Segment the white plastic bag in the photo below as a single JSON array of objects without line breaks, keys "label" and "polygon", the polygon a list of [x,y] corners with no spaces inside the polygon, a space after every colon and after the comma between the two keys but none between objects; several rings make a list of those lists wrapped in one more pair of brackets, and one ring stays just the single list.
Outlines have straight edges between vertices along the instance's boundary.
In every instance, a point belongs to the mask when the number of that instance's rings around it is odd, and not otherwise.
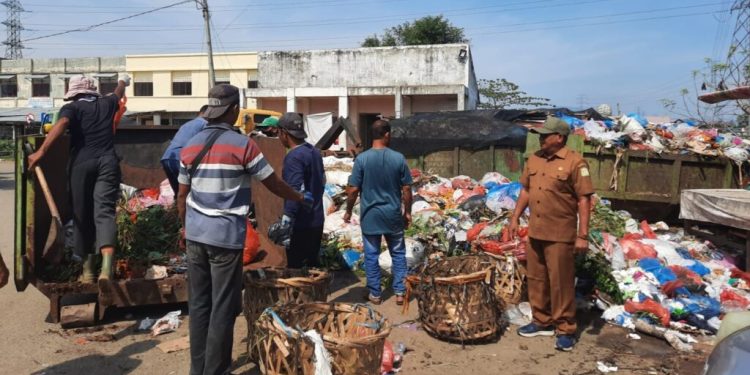
[{"label": "white plastic bag", "polygon": [[181,310],[177,310],[169,313],[155,322],[151,329],[153,337],[158,335],[175,331],[179,328],[180,324],[179,315],[181,314]]},{"label": "white plastic bag", "polygon": [[331,356],[325,347],[322,338],[318,332],[314,330],[309,330],[303,334],[313,342],[314,348],[315,375],[332,375],[331,364]]},{"label": "white plastic bag", "polygon": [[[407,269],[409,270],[413,269],[421,263],[424,258],[424,245],[420,242],[409,238],[405,238]],[[378,260],[381,269],[387,273],[391,274],[392,260],[389,250],[385,250],[379,255]]]}]

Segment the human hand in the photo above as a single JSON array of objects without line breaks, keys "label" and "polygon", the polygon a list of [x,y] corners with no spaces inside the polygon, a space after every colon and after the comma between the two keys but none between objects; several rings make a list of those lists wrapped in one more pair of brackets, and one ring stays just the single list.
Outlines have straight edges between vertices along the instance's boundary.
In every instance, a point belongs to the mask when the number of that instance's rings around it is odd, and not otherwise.
[{"label": "human hand", "polygon": [[180,229],[180,236],[178,245],[181,251],[186,251],[186,242],[185,231],[184,227]]},{"label": "human hand", "polygon": [[30,171],[34,171],[33,170],[37,165],[44,155],[41,151],[36,151],[28,156],[28,167]]},{"label": "human hand", "polygon": [[404,229],[408,229],[412,221],[412,216],[410,212],[406,212],[403,214],[404,224]]},{"label": "human hand", "polygon": [[343,218],[344,222],[348,224],[351,222],[352,213],[348,211],[344,214]]},{"label": "human hand", "polygon": [[510,223],[509,229],[509,233],[512,239],[514,239],[514,240],[519,238],[519,224],[518,219],[511,218]]},{"label": "human hand", "polygon": [[580,237],[576,239],[574,247],[576,253],[585,254],[589,249],[588,244],[588,240]]},{"label": "human hand", "polygon": [[123,81],[124,82],[126,87],[131,85],[131,77],[126,73],[119,75],[119,81]]}]

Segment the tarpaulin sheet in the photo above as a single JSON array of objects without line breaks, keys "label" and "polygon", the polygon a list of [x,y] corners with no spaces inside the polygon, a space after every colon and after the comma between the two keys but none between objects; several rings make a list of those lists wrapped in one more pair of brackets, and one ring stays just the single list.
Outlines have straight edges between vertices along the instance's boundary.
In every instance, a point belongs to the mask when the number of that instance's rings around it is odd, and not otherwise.
[{"label": "tarpaulin sheet", "polygon": [[305,116],[305,130],[308,136],[306,140],[309,143],[315,145],[325,134],[329,130],[333,124],[333,114],[329,112],[313,114]]},{"label": "tarpaulin sheet", "polygon": [[682,219],[706,222],[718,224],[739,229],[750,230],[750,191],[735,189],[694,189],[690,190],[683,190],[681,196],[681,203],[680,218]]},{"label": "tarpaulin sheet", "polygon": [[494,146],[523,149],[526,143],[527,129],[510,121],[522,119],[526,111],[513,110],[509,111],[483,110],[472,111],[440,112],[419,114],[403,119],[395,119],[390,122],[392,127],[390,147],[408,157],[424,155],[438,151],[448,150],[458,147],[465,149],[476,150]]}]

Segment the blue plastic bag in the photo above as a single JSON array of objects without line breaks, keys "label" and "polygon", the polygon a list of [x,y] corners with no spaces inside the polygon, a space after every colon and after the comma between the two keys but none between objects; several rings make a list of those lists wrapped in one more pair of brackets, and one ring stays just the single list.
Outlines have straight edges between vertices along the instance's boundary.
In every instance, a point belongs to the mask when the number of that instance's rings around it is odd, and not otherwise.
[{"label": "blue plastic bag", "polygon": [[345,263],[350,270],[357,270],[361,259],[363,254],[362,253],[352,249],[341,251],[341,255]]},{"label": "blue plastic bag", "polygon": [[680,298],[677,300],[685,306],[685,310],[694,315],[698,314],[703,316],[706,321],[721,314],[721,306],[719,302],[709,297],[697,295],[693,295],[692,297]]},{"label": "blue plastic bag", "polygon": [[636,120],[641,126],[646,127],[648,124],[648,120],[647,120],[638,114],[636,113],[629,113],[627,116]]},{"label": "blue plastic bag", "polygon": [[560,119],[561,119],[570,125],[571,128],[576,128],[583,127],[585,123],[585,122],[575,117],[570,116],[562,114],[558,114]]},{"label": "blue plastic bag", "polygon": [[499,200],[505,197],[511,197],[516,202],[524,185],[519,182],[512,182],[505,184],[497,185],[489,189],[489,191],[487,194],[487,200],[494,199]]},{"label": "blue plastic bag", "polygon": [[645,271],[651,273],[658,280],[661,285],[665,284],[667,282],[677,280],[677,278],[673,271],[668,268],[662,266],[658,259],[654,258],[644,258],[638,261],[638,265]]},{"label": "blue plastic bag", "polygon": [[699,261],[695,261],[693,265],[686,267],[697,274],[702,277],[710,273],[711,272],[709,268],[708,268],[700,262]]}]

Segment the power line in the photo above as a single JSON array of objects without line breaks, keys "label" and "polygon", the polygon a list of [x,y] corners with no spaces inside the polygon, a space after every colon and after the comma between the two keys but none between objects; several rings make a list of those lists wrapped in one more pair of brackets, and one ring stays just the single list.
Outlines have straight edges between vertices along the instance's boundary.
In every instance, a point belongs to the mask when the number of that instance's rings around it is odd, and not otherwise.
[{"label": "power line", "polygon": [[129,16],[116,19],[92,25],[86,27],[73,29],[37,37],[32,38],[24,40],[24,42],[48,38],[61,35],[77,32],[84,32],[89,31],[95,28],[109,24],[133,18],[147,14],[156,12],[165,9],[188,3],[193,3],[195,0],[184,0],[179,2],[146,11],[134,14]]},{"label": "power line", "polygon": [[20,13],[24,10],[19,0],[8,0],[1,3],[7,8],[7,19],[2,23],[6,26],[7,38],[3,43],[3,44],[7,45],[5,57],[9,59],[18,59],[22,58],[23,45],[21,39],[21,31],[23,27],[21,23]]}]

